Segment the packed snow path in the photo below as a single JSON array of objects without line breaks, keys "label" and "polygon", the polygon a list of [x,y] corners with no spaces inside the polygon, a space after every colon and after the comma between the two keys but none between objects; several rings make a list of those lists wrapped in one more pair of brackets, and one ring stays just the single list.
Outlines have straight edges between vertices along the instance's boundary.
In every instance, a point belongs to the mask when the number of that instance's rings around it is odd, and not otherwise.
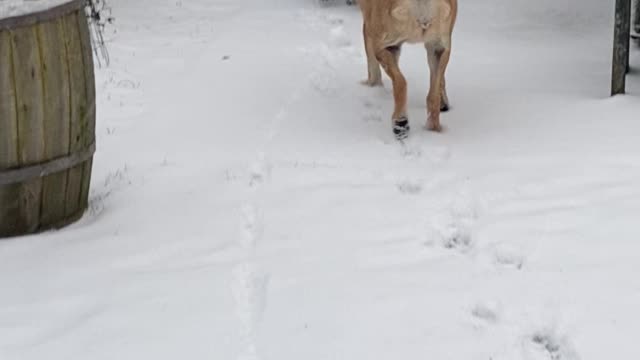
[{"label": "packed snow path", "polygon": [[[111,0],[116,23],[109,34],[112,66],[98,70],[98,151],[95,161],[90,210],[80,222],[64,230],[0,243],[0,360],[168,359],[291,360],[339,359],[564,360],[640,359],[635,341],[640,329],[639,227],[640,199],[640,78],[634,73],[629,79],[630,96],[608,98],[613,3],[599,0],[462,1],[447,80],[453,109],[442,116],[444,134],[423,131],[428,74],[424,48],[407,45],[400,61],[409,83],[411,136],[403,145],[393,139],[389,118],[392,102],[388,78],[384,90],[359,86],[366,73],[358,9],[344,6],[322,7],[310,0]],[[640,67],[640,53],[632,53],[632,66]]]}]

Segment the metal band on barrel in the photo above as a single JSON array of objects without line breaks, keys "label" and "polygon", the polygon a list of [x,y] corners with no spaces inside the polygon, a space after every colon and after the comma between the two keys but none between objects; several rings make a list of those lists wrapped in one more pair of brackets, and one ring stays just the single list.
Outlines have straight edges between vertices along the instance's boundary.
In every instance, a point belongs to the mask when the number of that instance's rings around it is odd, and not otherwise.
[{"label": "metal band on barrel", "polygon": [[24,182],[31,179],[43,177],[55,173],[69,169],[87,161],[94,155],[96,148],[95,142],[91,145],[82,151],[71,154],[67,156],[61,157],[42,163],[28,166],[16,169],[0,171],[0,186]]}]

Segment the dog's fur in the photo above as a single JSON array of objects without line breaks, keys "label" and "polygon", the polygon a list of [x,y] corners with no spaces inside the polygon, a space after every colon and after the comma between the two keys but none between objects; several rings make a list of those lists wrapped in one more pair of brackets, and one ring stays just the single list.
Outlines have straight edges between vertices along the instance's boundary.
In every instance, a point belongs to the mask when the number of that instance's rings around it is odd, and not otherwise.
[{"label": "dog's fur", "polygon": [[364,83],[370,86],[382,85],[380,65],[392,80],[395,106],[392,117],[395,126],[404,126],[408,132],[406,107],[407,99],[407,83],[398,65],[401,47],[405,43],[423,43],[427,50],[430,70],[430,87],[427,99],[427,109],[428,113],[427,128],[434,131],[441,131],[440,112],[448,110],[449,106],[445,82],[445,72],[450,58],[452,33],[457,15],[457,0],[357,0],[363,15],[363,33],[368,65],[368,78]]}]

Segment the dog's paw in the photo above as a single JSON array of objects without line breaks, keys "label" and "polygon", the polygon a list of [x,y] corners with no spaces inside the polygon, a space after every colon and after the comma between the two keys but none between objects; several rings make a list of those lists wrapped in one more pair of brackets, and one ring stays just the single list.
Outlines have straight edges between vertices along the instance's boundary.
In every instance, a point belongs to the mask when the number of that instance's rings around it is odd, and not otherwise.
[{"label": "dog's paw", "polygon": [[393,133],[397,140],[402,140],[407,138],[409,134],[410,128],[408,120],[408,118],[404,117],[393,121],[394,122],[393,127]]},{"label": "dog's paw", "polygon": [[437,121],[429,120],[426,125],[426,129],[430,131],[437,132],[442,132],[443,129],[442,126],[439,121]]},{"label": "dog's paw", "polygon": [[367,80],[362,80],[360,83],[365,86],[372,87],[379,87],[383,86],[382,80],[380,79],[365,79]]}]

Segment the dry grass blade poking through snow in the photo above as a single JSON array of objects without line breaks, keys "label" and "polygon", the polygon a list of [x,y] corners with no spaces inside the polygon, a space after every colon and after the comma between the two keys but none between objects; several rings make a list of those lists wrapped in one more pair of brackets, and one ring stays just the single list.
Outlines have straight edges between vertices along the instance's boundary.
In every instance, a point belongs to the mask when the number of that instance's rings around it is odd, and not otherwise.
[{"label": "dry grass blade poking through snow", "polygon": [[107,6],[106,0],[86,0],[85,12],[88,19],[91,32],[91,39],[97,64],[101,67],[103,65],[108,66],[110,62],[110,58],[104,39],[104,29],[106,25],[113,23],[114,19],[111,15],[111,7]]}]

